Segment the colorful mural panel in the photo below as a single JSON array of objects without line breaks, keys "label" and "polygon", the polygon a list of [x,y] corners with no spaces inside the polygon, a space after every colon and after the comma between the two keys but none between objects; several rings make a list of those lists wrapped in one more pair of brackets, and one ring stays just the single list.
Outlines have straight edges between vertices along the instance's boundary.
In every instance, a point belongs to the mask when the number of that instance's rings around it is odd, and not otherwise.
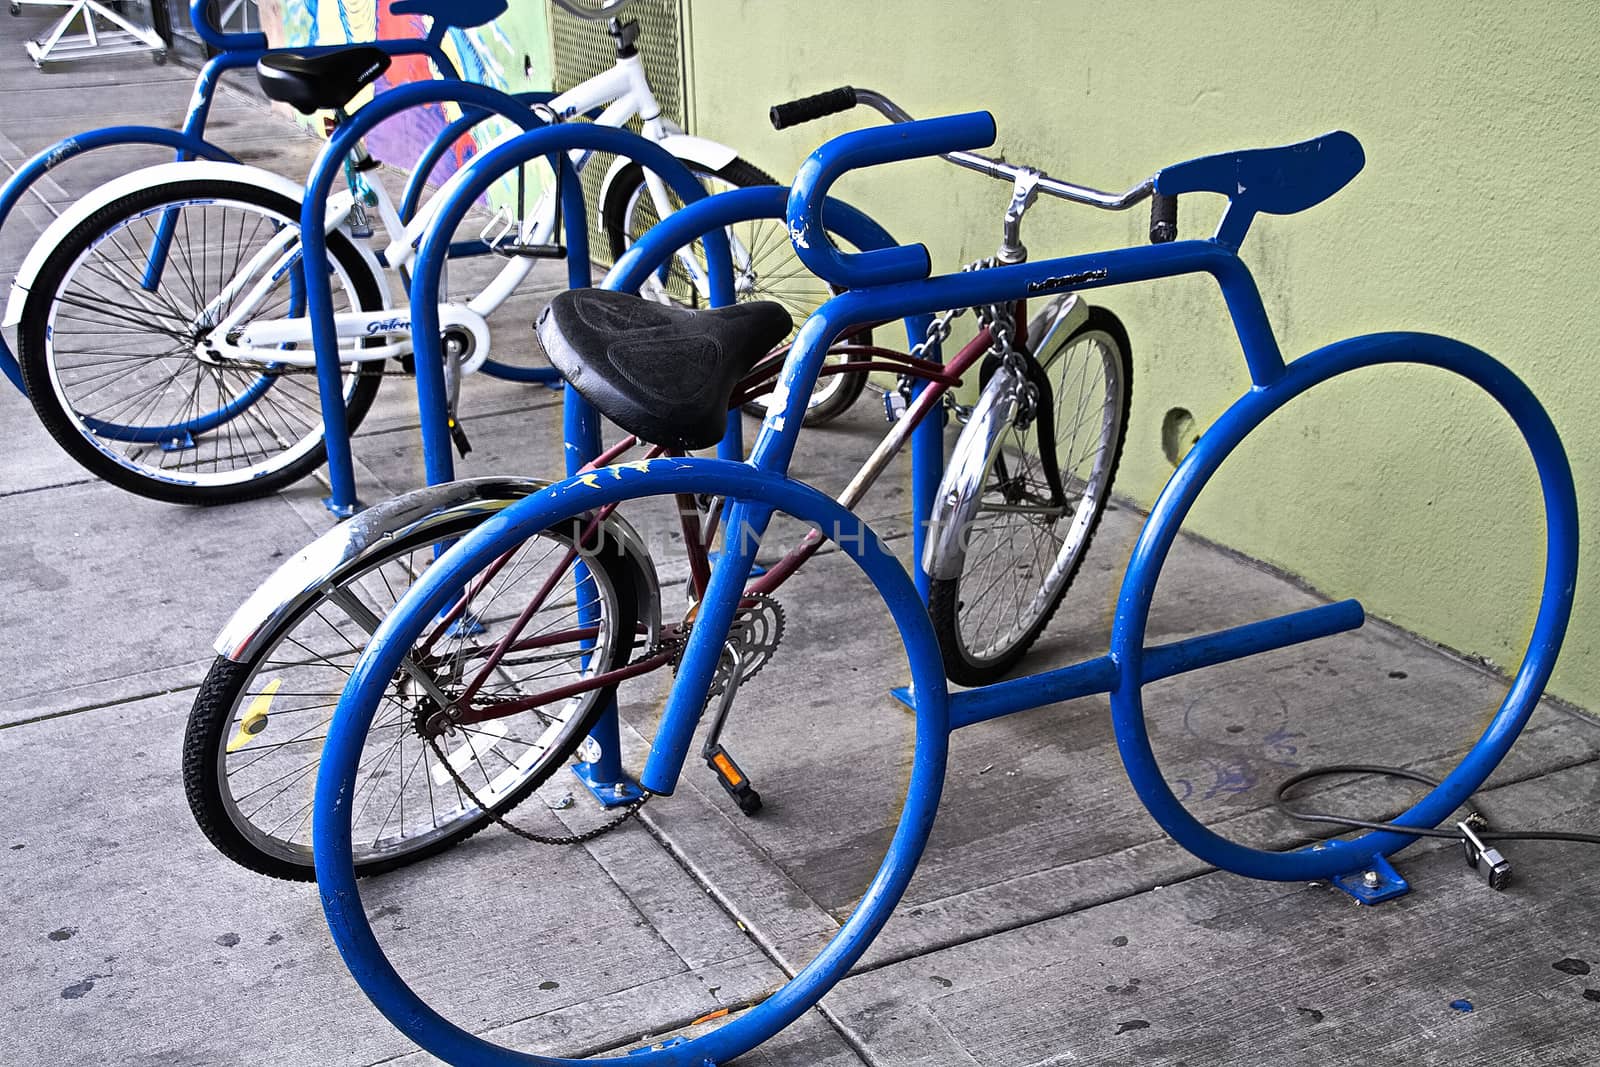
[{"label": "colorful mural panel", "polygon": [[[552,86],[548,17],[544,3],[519,2],[493,23],[468,29],[451,28],[446,35],[444,51],[463,79],[512,93]],[[429,20],[421,15],[396,15],[390,8],[391,0],[260,0],[262,26],[273,46],[319,45],[426,36]],[[381,160],[408,169],[441,130],[461,114],[456,104],[444,104],[412,109],[384,123],[367,138],[370,148]],[[490,118],[455,143],[431,176],[441,182],[485,147],[509,131],[506,123]],[[377,91],[438,76],[429,61],[419,56],[398,57],[373,87]]]}]

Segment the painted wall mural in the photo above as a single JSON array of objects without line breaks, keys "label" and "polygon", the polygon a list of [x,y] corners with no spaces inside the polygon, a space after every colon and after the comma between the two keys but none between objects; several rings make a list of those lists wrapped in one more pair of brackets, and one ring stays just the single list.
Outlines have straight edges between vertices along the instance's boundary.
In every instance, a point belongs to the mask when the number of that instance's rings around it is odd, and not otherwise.
[{"label": "painted wall mural", "polygon": [[[445,40],[445,53],[464,79],[508,92],[550,88],[552,82],[548,20],[545,3],[521,2],[489,25],[465,29],[451,28]],[[390,9],[390,0],[260,0],[262,28],[273,45],[330,44],[425,36],[430,20],[420,15],[395,15]],[[443,128],[460,115],[459,107],[451,103],[408,110],[381,125],[368,138],[369,147],[383,162],[408,168]],[[457,141],[435,170],[431,180],[440,182],[509,130],[508,124],[491,118]],[[412,82],[430,80],[438,75],[424,57],[398,57],[374,86],[377,91]]]}]

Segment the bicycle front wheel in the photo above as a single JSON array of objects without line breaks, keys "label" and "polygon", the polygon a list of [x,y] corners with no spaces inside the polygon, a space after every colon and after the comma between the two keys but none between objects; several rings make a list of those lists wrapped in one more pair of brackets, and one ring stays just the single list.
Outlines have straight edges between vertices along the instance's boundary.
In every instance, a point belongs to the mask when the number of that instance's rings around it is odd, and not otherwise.
[{"label": "bicycle front wheel", "polygon": [[[197,178],[148,186],[112,202],[71,231],[46,259],[29,294],[19,328],[19,358],[29,396],[42,422],[67,453],[93,474],[128,491],[179,504],[221,504],[263,496],[304,477],[326,460],[317,379],[312,368],[261,359],[232,359],[206,350],[210,329],[259,286],[248,323],[305,315],[304,283],[299,265],[267,278],[264,249],[297,230],[301,206],[290,198],[243,182]],[[380,284],[349,238],[336,230],[327,236],[335,312],[382,308]],[[348,430],[353,432],[370,407],[381,379],[378,364],[347,364],[342,380]]]},{"label": "bicycle front wheel", "polygon": [[[634,573],[615,543],[577,559],[571,532],[550,529],[536,535],[497,559],[461,588],[452,606],[418,637],[405,668],[392,680],[368,736],[356,780],[356,869],[361,875],[380,873],[441,851],[472,835],[518,804],[573,757],[615,687],[583,684],[625,664],[632,648],[638,612]],[[491,516],[481,510],[386,544],[288,616],[241,661],[218,657],[196,696],[184,741],[183,768],[186,796],[199,827],[223,854],[249,869],[281,879],[312,880],[311,795],[324,741],[347,679],[374,629],[441,551]]]},{"label": "bicycle front wheel", "polygon": [[[796,328],[835,293],[826,283],[809,272],[792,249],[785,221],[777,218],[746,219],[727,228],[734,263],[735,287],[739,300],[773,300],[783,305],[793,317]],[[617,174],[602,206],[602,218],[613,261],[660,219],[644,177],[644,168],[632,163]],[[865,371],[837,370],[821,375],[808,402],[805,424],[815,426],[832,420],[850,408],[863,391],[868,375]],[[652,278],[656,296],[683,307],[707,307],[707,294],[693,272],[706,270],[704,252],[698,244],[677,254],[663,276]],[[713,172],[690,167],[710,194],[733,188],[779,184],[772,177],[740,158]],[[865,357],[843,352],[828,355],[826,365],[841,368],[867,361]],[[863,331],[848,339],[859,344],[870,344],[870,331]],[[765,414],[764,404],[757,402],[746,407],[753,414]],[[669,190],[674,211],[683,205]]]},{"label": "bicycle front wheel", "polygon": [[[1052,440],[1041,440],[1039,411],[1015,419],[995,435],[985,460],[975,519],[962,534],[966,549],[962,572],[955,577],[932,581],[928,606],[951,681],[970,686],[992,683],[1012,669],[1041,634],[1073,579],[1107,505],[1126,434],[1132,382],[1131,351],[1125,328],[1112,313],[1096,306],[1075,330],[1048,331],[1057,303],[1030,327],[1030,336],[1044,338],[1035,357],[1049,384]],[[1042,447],[1053,448],[1065,501],[1057,504],[1040,456]]]}]

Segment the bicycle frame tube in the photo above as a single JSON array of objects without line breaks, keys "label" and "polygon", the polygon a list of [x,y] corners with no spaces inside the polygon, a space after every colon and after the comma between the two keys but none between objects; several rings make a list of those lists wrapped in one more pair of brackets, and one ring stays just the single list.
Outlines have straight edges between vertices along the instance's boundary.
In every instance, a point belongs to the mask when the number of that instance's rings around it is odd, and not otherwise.
[{"label": "bicycle frame tube", "polygon": [[[580,149],[628,156],[663,175],[680,198],[691,204],[707,196],[687,167],[660,146],[626,131],[592,124],[562,125],[530,131],[496,146],[461,173],[455,187],[439,195],[440,203],[416,257],[412,281],[413,341],[424,432],[443,411],[442,354],[438,338],[437,295],[450,237],[474,202],[502,174],[534,158]],[[565,391],[567,418],[565,440],[569,471],[577,470],[599,452],[598,418],[574,390]],[[713,281],[712,300],[718,307],[734,302],[730,255],[725,235],[720,228],[704,236]],[[587,248],[587,227],[581,191],[573,174],[562,185],[567,200],[562,207],[569,248]],[[587,256],[568,256],[570,286],[585,287],[590,282]],[[438,464],[425,455],[430,482],[450,474],[447,453]]]},{"label": "bicycle frame tube", "polygon": [[[653,226],[614,266],[601,287],[636,293],[651,273],[677,249],[733,223],[750,219],[784,217],[790,192],[779,185],[730,190],[682,208]],[[926,596],[929,582],[920,562],[927,528],[920,518],[931,513],[944,462],[942,419],[923,419],[912,432],[913,512],[920,517],[913,530],[916,587]],[[844,202],[829,197],[823,205],[824,225],[862,250],[894,248],[893,238],[872,219]],[[924,339],[931,319],[925,309],[905,316],[885,315],[884,320],[905,317],[908,340],[913,346]],[[798,395],[798,414],[790,414],[789,421],[798,433],[810,388]],[[781,387],[768,403],[796,407],[794,395],[785,395]],[[787,374],[800,342],[797,337],[783,373]],[[832,331],[822,343],[823,354],[840,331]],[[940,348],[936,345],[927,353],[932,361],[940,359]],[[929,387],[927,382],[918,382],[914,401]],[[820,371],[820,358],[811,383]],[[866,325],[866,319],[851,325]]]},{"label": "bicycle frame tube", "polygon": [[[195,315],[198,321],[218,321],[212,332],[225,336],[232,333],[238,322],[253,312],[270,289],[302,259],[296,232],[285,226],[268,241],[220,288],[218,294]],[[331,196],[324,211],[324,228],[335,228],[343,223],[353,205],[353,198]],[[240,300],[239,295],[246,285],[251,285],[250,291]],[[281,343],[303,338],[284,337],[276,339]],[[229,308],[230,312],[219,320],[214,319]]]},{"label": "bicycle frame tube", "polygon": [[[225,33],[210,24],[207,13],[208,0],[190,0],[190,17],[198,36],[218,53],[207,61],[200,70],[179,132],[157,127],[122,126],[97,129],[64,139],[40,152],[18,169],[0,190],[0,228],[30,187],[51,169],[85,151],[117,145],[144,144],[174,148],[176,161],[200,158],[238,162],[231,154],[205,140],[203,136],[221,76],[228,71],[254,66],[260,58],[275,51],[294,51],[301,54],[323,54],[349,45],[332,45],[290,49],[271,49],[262,33]],[[422,54],[429,58],[444,78],[460,78],[441,45],[446,27],[436,27],[426,39],[379,40],[371,43],[392,55]],[[163,270],[172,237],[172,215],[166,215],[159,223],[145,277],[147,289],[153,286]],[[27,393],[14,354],[4,339],[0,337],[0,371],[20,392]]]},{"label": "bicycle frame tube", "polygon": [[[866,494],[890,461],[910,438],[913,443],[913,464],[914,488],[920,488],[928,459],[915,448],[923,425],[931,413],[942,412],[940,404],[949,389],[958,384],[965,372],[987,352],[992,342],[989,327],[985,327],[943,367],[944,374],[938,379],[928,377],[914,368],[909,369],[916,383],[913,398],[900,418],[891,428],[836,499],[843,507],[854,508]],[[821,547],[826,539],[814,529],[751,584],[749,592],[773,593]],[[914,578],[921,593],[926,597],[929,577],[923,565],[923,547],[928,531],[928,513],[919,510],[914,494]],[[944,458],[942,446],[934,455],[942,472]]]},{"label": "bicycle frame tube", "polygon": [[[463,115],[445,126],[434,138],[415,162],[407,179],[397,210],[402,223],[407,223],[413,218],[428,181],[434,170],[457,139],[486,120],[495,117],[495,113],[482,111],[476,108],[463,108]],[[546,104],[555,99],[555,94],[545,91],[530,91],[513,94],[514,99],[525,105]]]},{"label": "bicycle frame tube", "polygon": [[[381,94],[335,130],[312,168],[302,209],[301,226],[302,251],[307,263],[323,262],[327,256],[323,211],[346,157],[369,130],[399,112],[429,103],[453,102],[503,116],[527,130],[539,129],[543,123],[530,108],[498,90],[457,81],[407,84]],[[341,385],[341,370],[330,280],[323,271],[306,271],[307,313],[311,323],[331,487],[329,509],[344,518],[358,508]],[[419,401],[424,404],[421,432],[430,485],[449,480],[453,477],[444,393],[442,351],[435,337],[431,346],[418,345],[415,328],[418,316],[413,313],[413,353],[416,361]],[[437,330],[438,313],[434,307],[429,328]]]},{"label": "bicycle frame tube", "polygon": [[[315,360],[311,320],[298,313],[242,324],[251,317],[279,278],[303,261],[298,231],[284,230],[241,267],[201,313],[201,319],[228,311],[210,330],[209,345],[224,357],[245,360],[256,359],[296,366],[314,366]],[[389,306],[374,310],[335,313],[335,335],[341,339],[361,339],[381,335],[394,338],[380,347],[353,346],[340,352],[341,361],[378,361],[410,354],[410,319]],[[400,240],[405,232],[385,186],[374,182],[371,187],[380,224],[386,235]],[[356,194],[346,191],[328,196],[322,233],[330,233],[347,223],[356,202]],[[451,325],[462,325],[475,334],[487,332],[481,317],[466,304],[444,304],[443,319]],[[278,352],[284,345],[305,345],[305,351]],[[521,261],[512,261],[501,273],[515,272]],[[238,293],[248,285],[250,289],[241,299]],[[237,333],[237,344],[225,339]]]},{"label": "bicycle frame tube", "polygon": [[619,121],[605,124],[620,126],[640,111],[641,101],[638,92],[638,81],[626,65],[625,60],[557,96],[549,104],[562,119],[570,119],[598,108],[606,108],[619,103],[628,109],[626,116]]}]

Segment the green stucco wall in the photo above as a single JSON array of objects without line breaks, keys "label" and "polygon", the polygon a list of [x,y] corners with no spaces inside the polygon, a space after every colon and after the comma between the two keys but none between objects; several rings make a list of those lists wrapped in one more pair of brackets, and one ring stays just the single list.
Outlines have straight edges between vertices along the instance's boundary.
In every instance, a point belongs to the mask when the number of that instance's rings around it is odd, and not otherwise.
[{"label": "green stucco wall", "polygon": [[[999,152],[1075,180],[1119,190],[1166,164],[1220,150],[1290,142],[1337,127],[1355,132],[1366,148],[1368,168],[1334,199],[1300,216],[1260,218],[1243,248],[1289,358],[1348,335],[1393,329],[1434,331],[1472,342],[1510,364],[1547,403],[1572,456],[1587,533],[1572,628],[1551,691],[1600,710],[1600,416],[1600,312],[1592,176],[1600,154],[1600,4],[1567,0],[1502,5],[1418,2],[1139,4],[957,0],[689,0],[690,92],[696,132],[735,145],[757,165],[783,176],[822,138],[872,119],[861,113],[778,134],[764,120],[768,104],[848,82],[878,88],[921,116],[988,107],[1000,121]],[[1536,602],[1544,532],[1531,465],[1507,419],[1471,387],[1432,371],[1365,372],[1294,403],[1245,446],[1203,496],[1189,526],[1198,533],[1295,573],[1332,596],[1359,595],[1372,613],[1503,667],[1518,661]],[[1131,432],[1117,487],[1147,506],[1173,469],[1160,444],[1164,416],[1183,407],[1203,430],[1249,382],[1213,283],[1192,278],[1105,292],[1097,297],[1129,323],[1137,365]],[[945,267],[993,252],[1005,187],[951,167],[920,161],[846,179],[838,191],[878,216],[902,240],[924,240]],[[1036,257],[1141,241],[1148,217],[1141,209],[1120,217],[1048,202],[1031,213],[1024,236]],[[1222,202],[1185,199],[1184,235],[1210,232]]]}]

